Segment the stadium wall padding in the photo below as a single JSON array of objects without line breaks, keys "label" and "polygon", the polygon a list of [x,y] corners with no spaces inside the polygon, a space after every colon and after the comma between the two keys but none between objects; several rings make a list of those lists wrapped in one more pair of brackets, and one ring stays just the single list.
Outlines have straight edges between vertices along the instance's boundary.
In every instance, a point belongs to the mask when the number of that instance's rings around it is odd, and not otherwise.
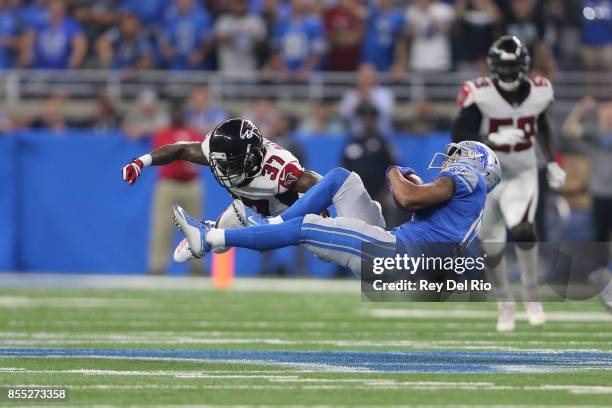
[{"label": "stadium wall padding", "polygon": [[[120,168],[131,159],[151,149],[148,141],[128,141],[120,132],[98,133],[87,131],[71,131],[60,135],[44,131],[26,131],[0,137],[0,270],[87,273],[142,273],[146,271],[146,255],[148,251],[151,199],[156,177],[156,171],[146,171],[135,185],[129,186],[121,180]],[[264,258],[258,253],[247,250],[237,250],[237,269],[241,275],[254,275],[282,264],[291,272],[297,258],[302,258],[309,275],[328,276],[335,272],[333,265],[323,263],[311,255],[296,256],[297,248],[286,248]],[[434,152],[439,151],[448,140],[448,133],[423,136],[399,135],[393,138],[401,160],[423,174]],[[306,166],[323,174],[337,165],[345,142],[345,138],[319,136],[303,139]],[[230,198],[214,179],[207,168],[202,168],[202,176],[205,184],[204,213],[206,218],[215,218],[230,203]],[[170,274],[185,274],[186,266],[170,263]]]}]

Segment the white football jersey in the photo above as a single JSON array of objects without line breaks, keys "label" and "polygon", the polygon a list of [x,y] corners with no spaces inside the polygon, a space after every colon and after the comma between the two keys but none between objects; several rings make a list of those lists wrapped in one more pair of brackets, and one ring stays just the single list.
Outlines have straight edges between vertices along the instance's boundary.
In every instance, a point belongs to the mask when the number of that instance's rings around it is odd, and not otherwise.
[{"label": "white football jersey", "polygon": [[[304,171],[298,160],[291,152],[264,138],[263,143],[264,156],[260,173],[246,185],[238,188],[226,188],[233,197],[241,200],[247,206],[266,216],[274,216],[281,213],[298,199],[298,194],[292,190],[293,186]],[[205,157],[208,161],[210,150],[209,145],[210,138],[208,134],[202,143],[202,149]]]},{"label": "white football jersey", "polygon": [[482,115],[480,135],[485,141],[489,134],[507,128],[518,128],[524,131],[526,138],[525,142],[512,146],[508,145],[493,147],[499,157],[505,177],[536,166],[535,150],[533,149],[534,137],[538,131],[538,116],[546,110],[554,100],[553,88],[549,80],[541,76],[529,77],[530,91],[527,97],[522,103],[514,105],[508,102],[497,89],[490,78],[482,77],[475,80],[465,82],[458,97],[458,102],[462,108],[466,108],[475,103]]}]

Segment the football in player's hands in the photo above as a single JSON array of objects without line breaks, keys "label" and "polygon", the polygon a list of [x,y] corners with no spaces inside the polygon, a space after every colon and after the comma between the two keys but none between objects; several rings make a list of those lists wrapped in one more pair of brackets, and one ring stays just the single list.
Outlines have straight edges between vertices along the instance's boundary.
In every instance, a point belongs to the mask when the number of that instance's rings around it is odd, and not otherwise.
[{"label": "football in player's hands", "polygon": [[403,177],[415,184],[420,185],[424,184],[423,180],[415,173],[412,173]]},{"label": "football in player's hands", "polygon": [[504,129],[501,129],[496,132],[489,134],[488,138],[491,142],[497,146],[501,146],[508,145],[513,146],[525,142],[525,133],[522,129],[514,128],[508,128]]},{"label": "football in player's hands", "polygon": [[128,164],[122,168],[122,176],[123,180],[128,182],[129,186],[130,185],[134,184],[142,172],[142,169],[144,166],[143,162],[139,159],[134,159]]},{"label": "football in player's hands", "polygon": [[[404,178],[409,179],[411,175],[416,177],[412,181],[418,184],[421,184],[423,183],[419,176],[417,175],[415,170],[409,167],[405,166],[404,167],[400,166],[389,166],[386,171],[386,177],[389,188],[392,188],[391,183],[389,177],[390,171],[393,169],[397,169]],[[420,182],[421,183],[417,183],[418,182],[414,180],[419,180]]]}]

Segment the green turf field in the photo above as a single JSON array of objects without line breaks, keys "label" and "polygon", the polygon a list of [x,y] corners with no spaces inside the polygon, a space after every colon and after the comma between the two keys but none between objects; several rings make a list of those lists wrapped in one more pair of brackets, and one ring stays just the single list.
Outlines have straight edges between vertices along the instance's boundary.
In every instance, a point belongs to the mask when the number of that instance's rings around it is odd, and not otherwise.
[{"label": "green turf field", "polygon": [[[346,290],[333,291],[300,290],[300,284],[270,282],[258,290],[218,291],[202,289],[0,289],[0,386],[17,385],[61,386],[69,388],[69,401],[45,404],[52,407],[94,405],[105,406],[254,405],[315,406],[487,406],[612,406],[612,317],[596,302],[547,304],[549,323],[542,328],[532,328],[522,319],[514,333],[499,334],[494,331],[495,305],[483,303],[362,303],[358,291]],[[2,406],[45,406],[35,402],[4,402]]]}]

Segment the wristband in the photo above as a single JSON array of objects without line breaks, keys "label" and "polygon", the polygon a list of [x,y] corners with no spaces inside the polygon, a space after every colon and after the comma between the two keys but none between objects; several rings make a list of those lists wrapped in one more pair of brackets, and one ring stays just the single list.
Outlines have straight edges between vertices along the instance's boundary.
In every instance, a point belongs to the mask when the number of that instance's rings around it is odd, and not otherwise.
[{"label": "wristband", "polygon": [[152,157],[149,153],[137,158],[143,163],[143,167],[146,167],[151,165],[152,163]]}]

